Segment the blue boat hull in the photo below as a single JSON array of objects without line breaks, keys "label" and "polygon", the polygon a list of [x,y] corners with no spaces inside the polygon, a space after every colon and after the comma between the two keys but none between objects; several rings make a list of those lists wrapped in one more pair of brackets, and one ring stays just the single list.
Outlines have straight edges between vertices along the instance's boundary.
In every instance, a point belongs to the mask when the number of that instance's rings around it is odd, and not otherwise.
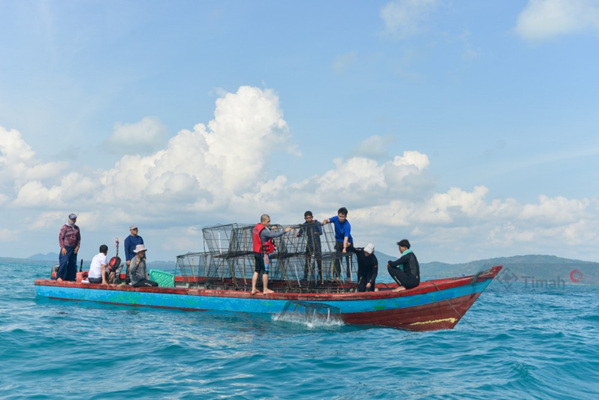
[{"label": "blue boat hull", "polygon": [[431,330],[452,328],[489,284],[502,267],[493,267],[490,271],[474,276],[445,279],[424,282],[416,288],[400,292],[381,290],[376,292],[328,294],[284,293],[275,293],[267,295],[252,295],[248,292],[221,290],[177,288],[134,288],[122,285],[85,284],[72,282],[58,282],[50,280],[39,280],[35,282],[37,295],[41,297],[66,300],[97,302],[133,306],[141,306],[199,311],[208,310],[271,314],[275,315],[289,309],[289,305],[333,310],[345,323],[379,325],[411,330]]}]

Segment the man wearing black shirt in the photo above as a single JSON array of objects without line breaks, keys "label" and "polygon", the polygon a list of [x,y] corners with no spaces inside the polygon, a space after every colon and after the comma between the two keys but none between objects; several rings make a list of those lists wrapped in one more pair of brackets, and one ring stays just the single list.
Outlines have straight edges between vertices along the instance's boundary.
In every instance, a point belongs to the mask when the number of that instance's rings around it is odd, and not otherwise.
[{"label": "man wearing black shirt", "polygon": [[413,288],[418,286],[420,282],[419,263],[414,253],[410,249],[410,244],[408,240],[404,239],[396,243],[398,244],[401,256],[397,261],[388,261],[387,268],[389,273],[398,284],[398,287],[392,291],[400,291]]},{"label": "man wearing black shirt", "polygon": [[370,243],[363,248],[356,248],[351,244],[347,249],[347,250],[356,254],[358,265],[358,292],[373,291],[375,290],[375,283],[378,272],[378,262],[377,258],[374,254],[374,245]]},{"label": "man wearing black shirt", "polygon": [[306,211],[304,214],[305,223],[300,225],[301,227],[296,235],[299,236],[306,235],[306,249],[305,254],[306,260],[304,272],[304,279],[311,280],[313,277],[313,271],[310,267],[311,260],[314,259],[317,261],[318,270],[318,276],[316,280],[317,282],[323,280],[322,269],[322,250],[320,237],[322,234],[322,226],[320,222],[314,219],[311,211]]}]

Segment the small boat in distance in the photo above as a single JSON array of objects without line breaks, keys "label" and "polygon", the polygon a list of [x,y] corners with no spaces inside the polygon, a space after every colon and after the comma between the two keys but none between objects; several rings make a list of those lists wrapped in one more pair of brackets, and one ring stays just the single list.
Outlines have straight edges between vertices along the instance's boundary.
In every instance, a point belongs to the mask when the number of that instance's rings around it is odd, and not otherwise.
[{"label": "small boat in distance", "polygon": [[208,310],[268,314],[278,317],[291,314],[311,319],[318,318],[337,319],[349,324],[382,326],[415,331],[427,331],[453,328],[502,269],[499,265],[473,275],[425,281],[415,288],[394,293],[395,284],[377,284],[374,292],[357,292],[357,284],[354,279],[357,269],[355,261],[334,251],[334,234],[329,226],[324,226],[319,254],[309,254],[306,249],[305,227],[295,225],[290,233],[277,239],[276,250],[272,255],[269,286],[275,293],[251,295],[251,276],[254,272],[251,238],[251,226],[232,224],[203,229],[204,239],[210,251],[182,255],[177,258],[177,275],[163,274],[170,277],[158,287],[135,288],[125,284],[92,284],[80,282],[60,282],[50,279],[39,279],[35,281],[37,296],[54,299],[97,302],[122,305],[153,307],[197,311]]}]

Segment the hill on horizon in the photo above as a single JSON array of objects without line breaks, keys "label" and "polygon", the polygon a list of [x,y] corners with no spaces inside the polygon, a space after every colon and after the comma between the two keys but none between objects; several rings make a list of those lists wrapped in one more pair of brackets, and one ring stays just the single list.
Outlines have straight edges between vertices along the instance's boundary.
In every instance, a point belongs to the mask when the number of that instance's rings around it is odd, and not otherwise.
[{"label": "hill on horizon", "polygon": [[[426,278],[442,278],[474,274],[479,271],[488,269],[493,266],[500,265],[504,267],[497,280],[506,279],[527,283],[533,281],[549,281],[564,282],[568,284],[577,283],[599,285],[599,263],[593,262],[569,259],[548,255],[520,255],[516,256],[493,258],[455,264],[436,262],[420,263],[421,275]],[[58,253],[43,254],[39,253],[25,259],[33,261],[47,261],[58,262]],[[148,263],[148,267],[174,269],[177,264],[173,261],[153,261]],[[393,256],[380,252],[376,252],[380,267],[384,268],[387,260],[395,260],[398,256]],[[385,273],[381,268],[380,273]]]},{"label": "hill on horizon", "polygon": [[421,263],[421,273],[426,276],[441,277],[457,276],[474,274],[479,271],[488,269],[493,266],[500,265],[504,267],[497,279],[506,278],[508,274],[511,281],[520,281],[525,283],[535,281],[548,281],[565,282],[565,284],[579,283],[590,284],[599,284],[599,263],[569,259],[547,255],[520,255],[522,256],[501,257],[474,261],[458,264],[450,264],[439,262]]}]

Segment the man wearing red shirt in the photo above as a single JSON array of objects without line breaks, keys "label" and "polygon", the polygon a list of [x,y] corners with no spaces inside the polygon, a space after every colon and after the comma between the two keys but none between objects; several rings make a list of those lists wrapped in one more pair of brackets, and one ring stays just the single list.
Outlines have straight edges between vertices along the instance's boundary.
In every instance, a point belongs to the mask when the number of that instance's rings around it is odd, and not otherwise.
[{"label": "man wearing red shirt", "polygon": [[57,282],[68,281],[76,281],[77,265],[77,254],[80,247],[81,237],[79,227],[75,224],[77,217],[75,213],[70,213],[68,222],[61,229],[59,235],[59,244],[61,248],[59,256],[59,267],[57,273]]}]

